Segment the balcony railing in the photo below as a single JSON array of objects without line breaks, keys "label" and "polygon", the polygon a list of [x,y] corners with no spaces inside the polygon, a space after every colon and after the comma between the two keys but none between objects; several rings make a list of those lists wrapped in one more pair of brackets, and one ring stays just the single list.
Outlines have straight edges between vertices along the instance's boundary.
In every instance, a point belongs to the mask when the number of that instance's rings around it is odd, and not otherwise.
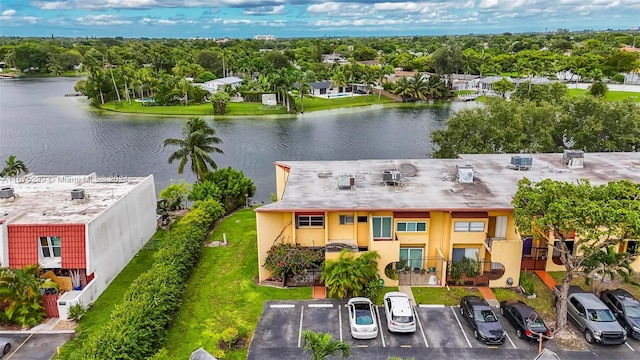
[{"label": "balcony railing", "polygon": [[491,251],[492,249],[492,244],[494,239],[487,234],[485,239],[485,243],[488,250]]}]

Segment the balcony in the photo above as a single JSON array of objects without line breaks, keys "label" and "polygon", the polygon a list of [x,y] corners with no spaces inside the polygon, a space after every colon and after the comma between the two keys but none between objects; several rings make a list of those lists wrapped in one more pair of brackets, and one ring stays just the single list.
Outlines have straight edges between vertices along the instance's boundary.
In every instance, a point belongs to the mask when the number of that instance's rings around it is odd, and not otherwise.
[{"label": "balcony", "polygon": [[355,252],[363,251],[367,251],[367,249],[360,249],[356,241],[349,239],[337,239],[335,240],[330,240],[326,243],[325,248],[325,253],[337,253],[341,252],[345,248]]}]

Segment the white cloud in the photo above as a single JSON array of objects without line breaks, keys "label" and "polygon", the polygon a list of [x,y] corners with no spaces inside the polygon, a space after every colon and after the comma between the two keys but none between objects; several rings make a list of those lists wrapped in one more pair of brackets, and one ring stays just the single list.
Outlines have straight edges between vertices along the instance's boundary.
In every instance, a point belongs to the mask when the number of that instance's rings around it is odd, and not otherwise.
[{"label": "white cloud", "polygon": [[280,5],[276,6],[265,6],[248,9],[243,10],[243,15],[276,15],[283,14],[285,11],[285,5]]},{"label": "white cloud", "polygon": [[16,10],[10,9],[6,10],[4,10],[1,14],[1,16],[6,17],[10,17],[16,14]]},{"label": "white cloud", "polygon": [[104,15],[89,15],[82,17],[76,19],[76,21],[83,25],[125,25],[132,24],[131,20],[112,15],[102,14]]}]

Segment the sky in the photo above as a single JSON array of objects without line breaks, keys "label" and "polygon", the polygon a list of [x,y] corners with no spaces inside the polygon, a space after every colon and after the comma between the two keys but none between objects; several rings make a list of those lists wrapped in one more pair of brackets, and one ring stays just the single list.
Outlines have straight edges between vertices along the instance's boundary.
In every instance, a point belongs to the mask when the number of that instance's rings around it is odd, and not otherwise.
[{"label": "sky", "polygon": [[543,32],[561,29],[577,30],[636,29],[640,24],[640,0],[430,0],[424,1],[378,0],[340,0],[330,1],[308,0],[96,0],[0,0],[0,36],[43,37],[67,37],[184,38],[251,38],[255,35],[274,35],[278,38],[338,36],[397,36],[517,32]]}]

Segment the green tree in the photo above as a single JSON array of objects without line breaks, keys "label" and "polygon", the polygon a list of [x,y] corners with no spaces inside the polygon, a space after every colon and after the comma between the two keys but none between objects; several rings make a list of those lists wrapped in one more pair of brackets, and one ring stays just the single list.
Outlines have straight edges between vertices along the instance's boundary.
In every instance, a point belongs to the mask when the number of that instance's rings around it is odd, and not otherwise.
[{"label": "green tree", "polygon": [[[514,210],[513,217],[519,233],[523,235],[531,235],[544,240],[560,253],[560,258],[565,267],[566,271],[563,277],[556,307],[557,312],[557,329],[564,330],[567,324],[567,299],[569,287],[573,279],[583,275],[585,265],[599,256],[603,249],[620,244],[628,236],[637,237],[640,233],[640,185],[626,180],[593,186],[586,179],[576,184],[545,179],[534,184],[529,179],[525,178],[519,182],[517,191],[513,199]],[[567,237],[571,232],[575,234],[570,241]],[[568,245],[572,240],[574,246]],[[582,251],[571,251],[578,248]]]},{"label": "green tree", "polygon": [[607,85],[603,82],[600,80],[596,80],[589,88],[589,94],[596,97],[604,97],[608,89]]},{"label": "green tree", "polygon": [[26,174],[30,173],[23,161],[16,159],[15,155],[10,155],[8,159],[5,161],[5,165],[1,172],[0,171],[0,176],[4,176],[13,177],[17,176],[21,174]]},{"label": "green tree", "polygon": [[174,152],[169,156],[168,161],[171,164],[174,160],[179,160],[178,173],[182,175],[185,165],[190,161],[191,163],[191,170],[196,177],[197,181],[201,182],[209,171],[209,166],[214,169],[218,167],[211,157],[210,153],[218,153],[223,154],[222,150],[214,146],[222,142],[216,135],[216,131],[206,123],[203,119],[197,118],[191,118],[183,125],[182,138],[173,138],[165,139],[163,145],[165,146],[177,146],[179,149]]},{"label": "green tree", "polygon": [[190,189],[190,185],[185,183],[182,181],[179,183],[173,183],[166,188],[161,191],[159,195],[159,198],[166,201],[167,207],[170,210],[176,210],[181,208]]},{"label": "green tree", "polygon": [[351,356],[351,349],[348,343],[343,341],[333,340],[330,333],[324,333],[314,332],[310,330],[305,330],[302,334],[304,341],[304,351],[312,351],[311,360],[324,360],[331,356],[337,356],[339,355],[343,358],[347,358]]},{"label": "green tree", "polygon": [[31,327],[37,324],[44,318],[45,314],[41,304],[41,296],[39,292],[41,282],[37,277],[40,270],[39,265],[28,265],[21,269],[14,270],[6,268],[0,268],[0,302],[7,305],[4,311],[6,317],[10,322],[19,324],[24,327]]},{"label": "green tree", "polygon": [[493,83],[492,87],[494,91],[498,92],[503,98],[506,98],[506,93],[515,89],[515,84],[507,79],[508,78],[503,77],[502,79],[498,81]]},{"label": "green tree", "polygon": [[370,251],[357,258],[354,257],[352,252],[347,249],[343,249],[336,261],[326,261],[321,277],[328,289],[328,296],[341,299],[349,297],[366,296],[375,300],[375,294],[370,293],[372,283],[377,288],[379,278],[377,266],[377,261],[380,257],[378,253],[374,251]]},{"label": "green tree", "polygon": [[216,115],[223,115],[227,113],[227,106],[231,99],[231,97],[228,93],[219,90],[212,94],[211,95],[211,102],[213,109],[213,113]]},{"label": "green tree", "polygon": [[203,181],[195,185],[189,196],[189,200],[203,200],[210,197],[220,202],[225,208],[228,214],[239,208],[244,206],[255,194],[256,188],[252,180],[244,176],[243,172],[227,167],[228,168],[219,169],[206,175]]},{"label": "green tree", "polygon": [[[583,262],[583,270],[588,282],[591,286],[591,291],[596,294],[600,293],[600,288],[608,276],[611,281],[618,275],[626,282],[630,281],[630,277],[633,272],[631,264],[639,254],[626,252],[616,252],[613,246],[608,246],[597,251],[592,256]],[[596,276],[600,279],[596,288]],[[583,246],[582,251],[589,251]]]}]

